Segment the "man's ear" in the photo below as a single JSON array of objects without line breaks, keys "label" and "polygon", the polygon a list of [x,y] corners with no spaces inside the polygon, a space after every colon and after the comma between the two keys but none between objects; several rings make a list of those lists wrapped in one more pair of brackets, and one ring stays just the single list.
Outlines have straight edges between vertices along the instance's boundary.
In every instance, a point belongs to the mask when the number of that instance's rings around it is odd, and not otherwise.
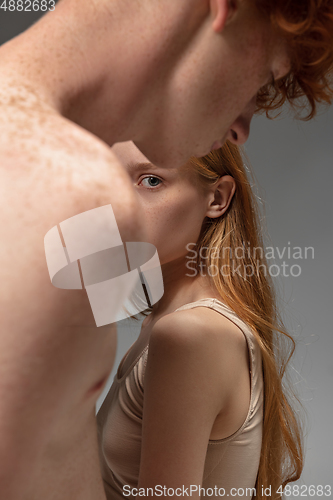
[{"label": "man's ear", "polygon": [[220,217],[228,208],[234,195],[236,188],[236,184],[234,178],[229,175],[224,175],[212,186],[209,197],[209,205],[206,214],[207,217],[214,218]]},{"label": "man's ear", "polygon": [[210,7],[213,18],[213,26],[212,24],[213,29],[216,33],[220,33],[224,28],[227,22],[232,16],[236,9],[236,0],[210,0]]}]

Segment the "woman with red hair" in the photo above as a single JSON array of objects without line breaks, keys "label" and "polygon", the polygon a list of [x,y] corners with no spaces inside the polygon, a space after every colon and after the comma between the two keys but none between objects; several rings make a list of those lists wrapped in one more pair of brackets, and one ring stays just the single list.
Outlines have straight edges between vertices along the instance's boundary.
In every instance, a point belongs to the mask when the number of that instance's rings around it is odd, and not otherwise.
[{"label": "woman with red hair", "polygon": [[242,156],[237,146],[227,142],[223,147],[199,159],[193,158],[180,169],[163,169],[150,164],[132,143],[117,144],[113,149],[127,167],[147,223],[147,241],[155,245],[159,253],[164,283],[164,295],[143,321],[139,337],[122,360],[111,388],[98,414],[100,460],[107,499],[113,500],[138,496],[187,496],[190,490],[193,498],[232,496],[236,498],[279,499],[286,485],[300,477],[303,465],[302,436],[301,427],[285,386],[284,372],[295,345],[279,320],[271,281],[263,249],[255,202]]}]

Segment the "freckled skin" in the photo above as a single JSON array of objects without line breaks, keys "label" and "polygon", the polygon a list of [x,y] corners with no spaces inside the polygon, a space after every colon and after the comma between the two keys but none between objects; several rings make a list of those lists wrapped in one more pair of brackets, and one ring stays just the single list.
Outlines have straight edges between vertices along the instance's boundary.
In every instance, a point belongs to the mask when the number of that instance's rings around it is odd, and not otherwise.
[{"label": "freckled skin", "polygon": [[[1,239],[0,256],[2,264],[0,286],[1,321],[0,352],[0,433],[3,446],[13,454],[6,452],[7,462],[1,457],[0,481],[2,494],[8,499],[43,498],[60,498],[105,499],[104,490],[100,474],[94,412],[95,403],[105,383],[114,361],[117,340],[115,325],[96,328],[85,290],[61,290],[52,286],[46,265],[44,249],[44,237],[48,230],[60,222],[76,214],[111,203],[124,241],[141,241],[143,233],[141,219],[128,178],[109,148],[79,127],[56,114],[30,94],[21,89],[18,95],[0,92],[0,158]],[[126,207],[123,206],[123,198],[118,195],[126,197]]]}]

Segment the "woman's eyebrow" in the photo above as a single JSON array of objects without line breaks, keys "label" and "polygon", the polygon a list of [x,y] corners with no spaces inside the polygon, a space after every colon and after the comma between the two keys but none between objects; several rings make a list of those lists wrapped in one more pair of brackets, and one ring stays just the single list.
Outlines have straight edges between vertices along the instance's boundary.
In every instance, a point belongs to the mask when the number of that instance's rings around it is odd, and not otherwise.
[{"label": "woman's eyebrow", "polygon": [[143,170],[148,168],[151,169],[156,169],[157,167],[153,164],[149,162],[129,162],[126,166],[127,170],[131,172],[133,172],[137,170]]}]

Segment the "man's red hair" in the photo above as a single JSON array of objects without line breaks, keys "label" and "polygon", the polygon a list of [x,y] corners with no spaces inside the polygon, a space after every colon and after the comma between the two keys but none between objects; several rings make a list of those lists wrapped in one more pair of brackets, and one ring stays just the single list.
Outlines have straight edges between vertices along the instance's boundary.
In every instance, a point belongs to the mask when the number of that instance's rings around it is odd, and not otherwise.
[{"label": "man's red hair", "polygon": [[298,100],[303,97],[307,102],[310,112],[302,119],[310,119],[315,115],[318,103],[331,103],[333,95],[333,0],[255,0],[260,12],[270,19],[273,26],[284,37],[288,44],[291,61],[291,71],[287,76],[277,81],[274,86],[267,86],[258,93],[258,109],[267,111],[277,109],[287,100],[295,107],[304,107],[304,99]]}]

